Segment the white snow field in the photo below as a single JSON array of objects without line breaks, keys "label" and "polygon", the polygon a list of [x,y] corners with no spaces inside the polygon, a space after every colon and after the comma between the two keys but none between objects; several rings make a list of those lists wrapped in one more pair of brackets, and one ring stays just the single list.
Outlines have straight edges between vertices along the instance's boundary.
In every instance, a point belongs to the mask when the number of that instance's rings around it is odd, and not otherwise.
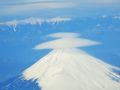
[{"label": "white snow field", "polygon": [[[58,33],[54,34],[53,34],[49,35],[49,36],[57,38],[57,39],[50,41],[44,43],[36,46],[35,49],[53,49],[49,54],[45,56],[41,59],[23,72],[23,76],[25,80],[36,80],[41,90],[120,90],[120,76],[113,72],[112,69],[115,69],[120,70],[120,69],[114,66],[108,64],[94,57],[79,49],[77,48],[87,46],[100,44],[100,43],[89,40],[79,38],[77,33]],[[112,78],[116,78],[119,80],[117,81],[113,80]]]}]

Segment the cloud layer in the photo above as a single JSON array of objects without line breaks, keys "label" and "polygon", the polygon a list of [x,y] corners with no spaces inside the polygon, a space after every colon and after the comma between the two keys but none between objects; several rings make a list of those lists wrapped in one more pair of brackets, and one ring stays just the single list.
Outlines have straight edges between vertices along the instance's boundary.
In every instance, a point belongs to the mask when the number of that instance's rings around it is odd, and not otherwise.
[{"label": "cloud layer", "polygon": [[26,12],[31,12],[47,9],[48,10],[52,9],[56,9],[71,8],[76,6],[76,4],[75,3],[67,2],[59,2],[53,1],[55,2],[51,1],[52,2],[48,1],[42,1],[40,2],[30,2],[16,3],[12,2],[14,3],[9,3],[2,5],[2,3],[0,7],[1,7],[0,11],[5,14],[15,13]]},{"label": "cloud layer", "polygon": [[80,36],[76,33],[55,33],[57,34],[52,34],[48,36],[59,38],[60,38],[60,39],[49,41],[36,46],[34,49],[38,50],[41,49],[62,49],[60,48],[65,49],[76,48],[80,47],[84,47],[94,45],[101,44],[98,42],[89,40],[80,38],[77,37]]}]

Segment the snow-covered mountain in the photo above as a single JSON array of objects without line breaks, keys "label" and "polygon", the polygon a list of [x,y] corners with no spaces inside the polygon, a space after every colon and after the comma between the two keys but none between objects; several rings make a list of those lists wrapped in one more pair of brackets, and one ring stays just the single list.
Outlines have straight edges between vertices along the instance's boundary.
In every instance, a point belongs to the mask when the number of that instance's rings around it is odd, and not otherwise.
[{"label": "snow-covered mountain", "polygon": [[23,72],[24,79],[27,80],[36,80],[36,81],[41,89],[42,90],[108,90],[106,89],[113,90],[119,90],[120,86],[119,84],[120,82],[119,80],[118,82],[111,79],[114,78],[120,80],[120,76],[113,72],[112,73],[112,69],[116,69],[120,70],[120,68],[114,67],[103,62],[98,59],[93,57],[82,51],[78,49],[77,48],[77,47],[81,47],[98,44],[97,42],[89,41],[91,40],[80,39],[73,35],[71,36],[68,32],[66,36],[66,33],[59,33],[61,34],[57,33],[59,34],[54,34],[53,36],[57,36],[63,39],[61,39],[50,41],[46,43],[44,43],[36,47],[38,49],[45,49],[50,48],[54,50],[50,52],[50,53],[41,59],[39,61]]},{"label": "snow-covered mountain", "polygon": [[[54,34],[48,35],[59,39],[46,42],[42,44],[36,46],[35,49],[53,49],[52,51],[27,69],[23,72],[21,76],[17,77],[17,79],[13,80],[12,83],[10,83],[2,88],[2,90],[11,90],[9,89],[16,90],[25,90],[25,88],[30,88],[29,90],[35,90],[39,89],[44,90],[67,90],[65,89],[74,90],[108,90],[106,89],[113,90],[119,90],[120,86],[119,84],[120,82],[120,75],[114,72],[114,70],[120,70],[120,68],[110,65],[94,57],[79,49],[77,48],[79,47],[83,47],[100,44],[100,43],[93,41],[85,39],[82,39],[78,38],[78,34],[72,33],[56,33],[58,34]],[[20,87],[21,85],[21,89]]]}]

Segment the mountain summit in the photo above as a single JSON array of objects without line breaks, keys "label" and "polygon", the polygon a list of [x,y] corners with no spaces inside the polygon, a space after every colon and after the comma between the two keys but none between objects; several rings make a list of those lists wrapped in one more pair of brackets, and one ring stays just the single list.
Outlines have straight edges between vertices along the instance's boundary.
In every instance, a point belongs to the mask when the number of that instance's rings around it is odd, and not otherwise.
[{"label": "mountain summit", "polygon": [[[55,33],[55,34],[48,35],[52,37],[57,39],[50,41],[49,41],[36,46],[35,49],[53,49],[49,54],[45,56],[37,62],[31,66],[22,73],[24,81],[25,80],[29,80],[36,81],[39,86],[41,89],[42,90],[119,90],[120,88],[120,76],[116,74],[113,70],[120,70],[120,68],[115,67],[104,62],[94,57],[79,49],[81,47],[89,46],[94,45],[101,44],[98,42],[85,39],[79,38],[79,35],[75,33]],[[116,80],[117,78],[117,82]]]}]

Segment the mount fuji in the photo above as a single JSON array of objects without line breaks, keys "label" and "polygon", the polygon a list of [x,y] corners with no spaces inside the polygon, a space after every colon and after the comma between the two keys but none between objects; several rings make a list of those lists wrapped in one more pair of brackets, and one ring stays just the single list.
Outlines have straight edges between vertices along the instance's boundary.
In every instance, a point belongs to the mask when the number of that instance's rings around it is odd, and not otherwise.
[{"label": "mount fuji", "polygon": [[[119,90],[120,88],[120,78],[119,74],[115,73],[114,70],[120,70],[120,68],[110,65],[106,63],[101,60],[94,57],[90,55],[84,51],[79,48],[84,47],[95,45],[98,45],[102,43],[94,41],[93,41],[81,38],[79,38],[79,34],[75,33],[67,33],[64,32],[60,33],[50,34],[49,37],[55,38],[54,40],[50,41],[37,45],[34,49],[38,50],[45,49],[51,49],[52,51],[39,60],[34,64],[28,68],[24,71],[22,73],[20,76],[12,80],[12,83],[9,84],[2,88],[2,90],[25,90],[26,86],[28,90],[28,88],[34,88],[31,90]],[[21,86],[21,89],[18,89],[20,88]],[[18,86],[19,88],[17,89]]]}]

